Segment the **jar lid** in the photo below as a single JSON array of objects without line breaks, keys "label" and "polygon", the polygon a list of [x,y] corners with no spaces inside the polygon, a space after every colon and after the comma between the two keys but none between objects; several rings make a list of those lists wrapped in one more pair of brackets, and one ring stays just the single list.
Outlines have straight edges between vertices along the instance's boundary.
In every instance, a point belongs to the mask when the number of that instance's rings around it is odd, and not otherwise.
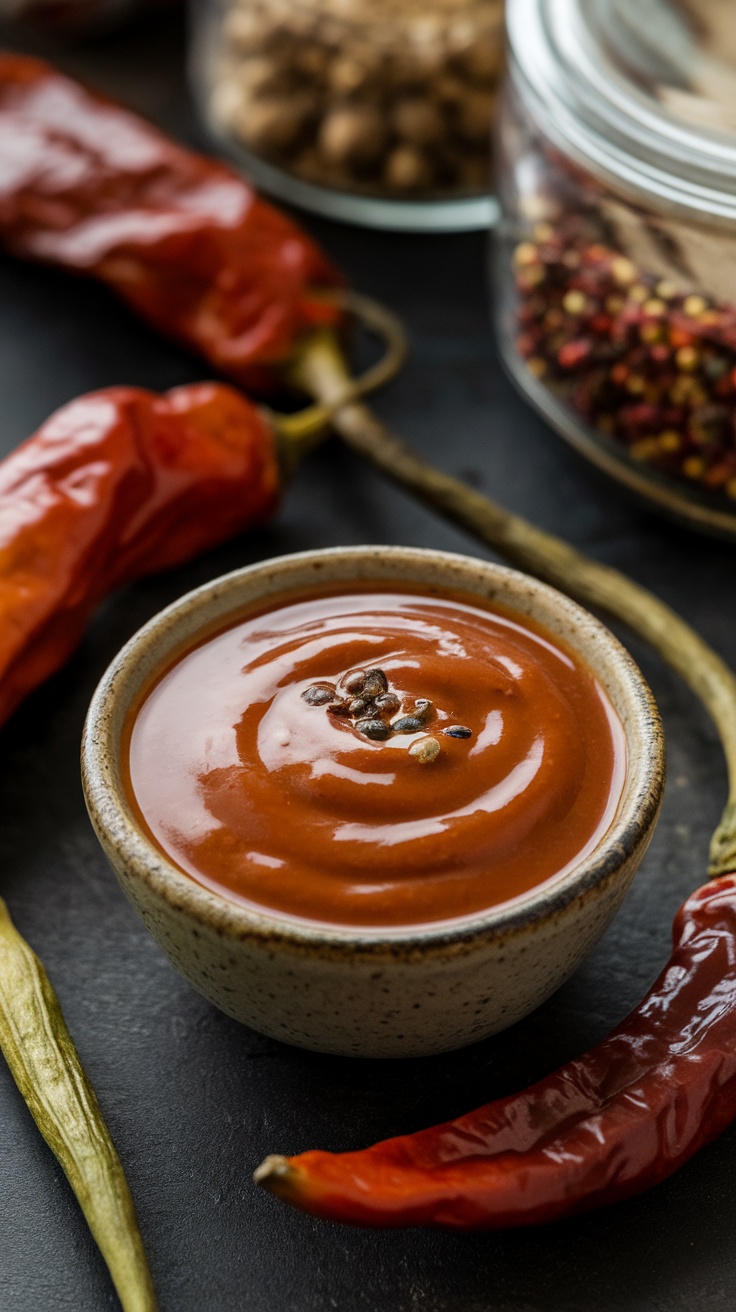
[{"label": "jar lid", "polygon": [[554,144],[598,176],[642,200],[652,199],[699,214],[736,221],[736,4],[731,0],[509,0],[507,15],[512,70],[535,117]]}]

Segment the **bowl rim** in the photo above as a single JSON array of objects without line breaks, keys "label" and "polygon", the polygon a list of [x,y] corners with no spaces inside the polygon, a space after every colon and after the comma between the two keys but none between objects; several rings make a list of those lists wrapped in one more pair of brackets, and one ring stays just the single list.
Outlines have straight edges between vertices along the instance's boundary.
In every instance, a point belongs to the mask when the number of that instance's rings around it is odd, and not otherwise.
[{"label": "bowl rim", "polygon": [[[368,545],[317,549],[270,558],[232,571],[188,592],[157,613],[128,640],[109,664],[92,697],[84,727],[81,753],[83,790],[91,822],[113,866],[142,881],[159,899],[223,937],[307,953],[383,955],[416,951],[465,952],[479,940],[504,938],[564,912],[571,903],[594,893],[616,875],[632,856],[647,846],[660,808],[664,784],[664,741],[660,716],[649,686],[627,650],[602,622],[564,594],[532,576],[485,559],[426,548]],[[129,707],[171,654],[186,650],[197,634],[216,632],[254,600],[273,598],[293,588],[308,587],[312,583],[358,580],[441,586],[491,600],[535,619],[562,638],[595,672],[611,698],[628,709],[626,733],[629,756],[623,789],[614,820],[591,851],[569,870],[509,902],[454,920],[403,927],[364,927],[323,924],[256,909],[206,888],[164,856],[140,827],[128,803],[119,770],[121,732]],[[605,668],[596,668],[577,638],[580,629]],[[204,606],[213,611],[207,620],[196,622]],[[152,649],[162,639],[165,646],[154,659]],[[546,615],[535,615],[540,604]]]}]

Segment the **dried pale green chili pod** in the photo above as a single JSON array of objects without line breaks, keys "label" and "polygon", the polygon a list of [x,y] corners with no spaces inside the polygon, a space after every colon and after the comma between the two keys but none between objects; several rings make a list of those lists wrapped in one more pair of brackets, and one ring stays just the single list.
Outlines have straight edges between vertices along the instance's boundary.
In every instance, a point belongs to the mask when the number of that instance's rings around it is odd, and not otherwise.
[{"label": "dried pale green chili pod", "polygon": [[66,1025],[59,1001],[39,960],[15,928],[4,902],[0,897],[0,1046],[16,1083],[40,1131],[60,1163],[76,1195],[91,1232],[107,1264],[124,1312],[155,1312],[156,1301],[131,1194],[95,1094],[83,1068]]}]

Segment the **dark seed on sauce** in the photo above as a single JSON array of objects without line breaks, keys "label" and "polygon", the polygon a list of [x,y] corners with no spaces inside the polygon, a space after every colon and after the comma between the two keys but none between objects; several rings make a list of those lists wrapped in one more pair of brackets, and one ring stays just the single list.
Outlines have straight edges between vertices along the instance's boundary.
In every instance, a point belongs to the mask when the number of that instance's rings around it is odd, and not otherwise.
[{"label": "dark seed on sauce", "polygon": [[315,706],[324,705],[335,700],[335,689],[326,685],[313,685],[305,690],[302,694],[303,699],[310,705]]},{"label": "dark seed on sauce", "polygon": [[380,669],[371,669],[366,672],[364,685],[362,690],[365,696],[372,698],[387,692],[388,690],[388,683],[385,673]]},{"label": "dark seed on sauce", "polygon": [[418,732],[425,728],[424,720],[414,716],[404,716],[394,722],[391,727],[394,733],[413,733]]},{"label": "dark seed on sauce", "polygon": [[355,695],[362,692],[366,677],[366,672],[363,670],[356,670],[347,675],[343,681],[343,686],[348,693]]},{"label": "dark seed on sauce", "polygon": [[400,708],[400,703],[399,698],[393,692],[387,692],[375,698],[374,705],[377,711],[384,713],[392,713]]},{"label": "dark seed on sauce", "polygon": [[389,737],[391,732],[391,728],[385,721],[373,719],[359,721],[355,726],[358,731],[366,737],[373,740],[382,741]]},{"label": "dark seed on sauce", "polygon": [[421,720],[423,724],[427,723],[434,713],[434,707],[431,701],[427,699],[416,699],[414,705],[414,709],[413,713],[414,717]]},{"label": "dark seed on sauce", "polygon": [[466,726],[460,725],[451,725],[443,729],[443,733],[453,738],[466,739],[472,737],[472,730]]}]

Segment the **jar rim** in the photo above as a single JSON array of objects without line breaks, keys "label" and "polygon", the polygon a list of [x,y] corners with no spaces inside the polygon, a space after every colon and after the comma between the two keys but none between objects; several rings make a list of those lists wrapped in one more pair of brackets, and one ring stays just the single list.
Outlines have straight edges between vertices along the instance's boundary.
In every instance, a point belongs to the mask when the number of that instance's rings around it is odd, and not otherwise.
[{"label": "jar rim", "polygon": [[[534,117],[555,145],[603,181],[613,184],[637,200],[717,220],[736,221],[736,138],[727,132],[693,125],[663,106],[617,62],[603,39],[602,0],[509,0],[507,18],[511,76]],[[606,7],[610,24],[610,3]]]}]

